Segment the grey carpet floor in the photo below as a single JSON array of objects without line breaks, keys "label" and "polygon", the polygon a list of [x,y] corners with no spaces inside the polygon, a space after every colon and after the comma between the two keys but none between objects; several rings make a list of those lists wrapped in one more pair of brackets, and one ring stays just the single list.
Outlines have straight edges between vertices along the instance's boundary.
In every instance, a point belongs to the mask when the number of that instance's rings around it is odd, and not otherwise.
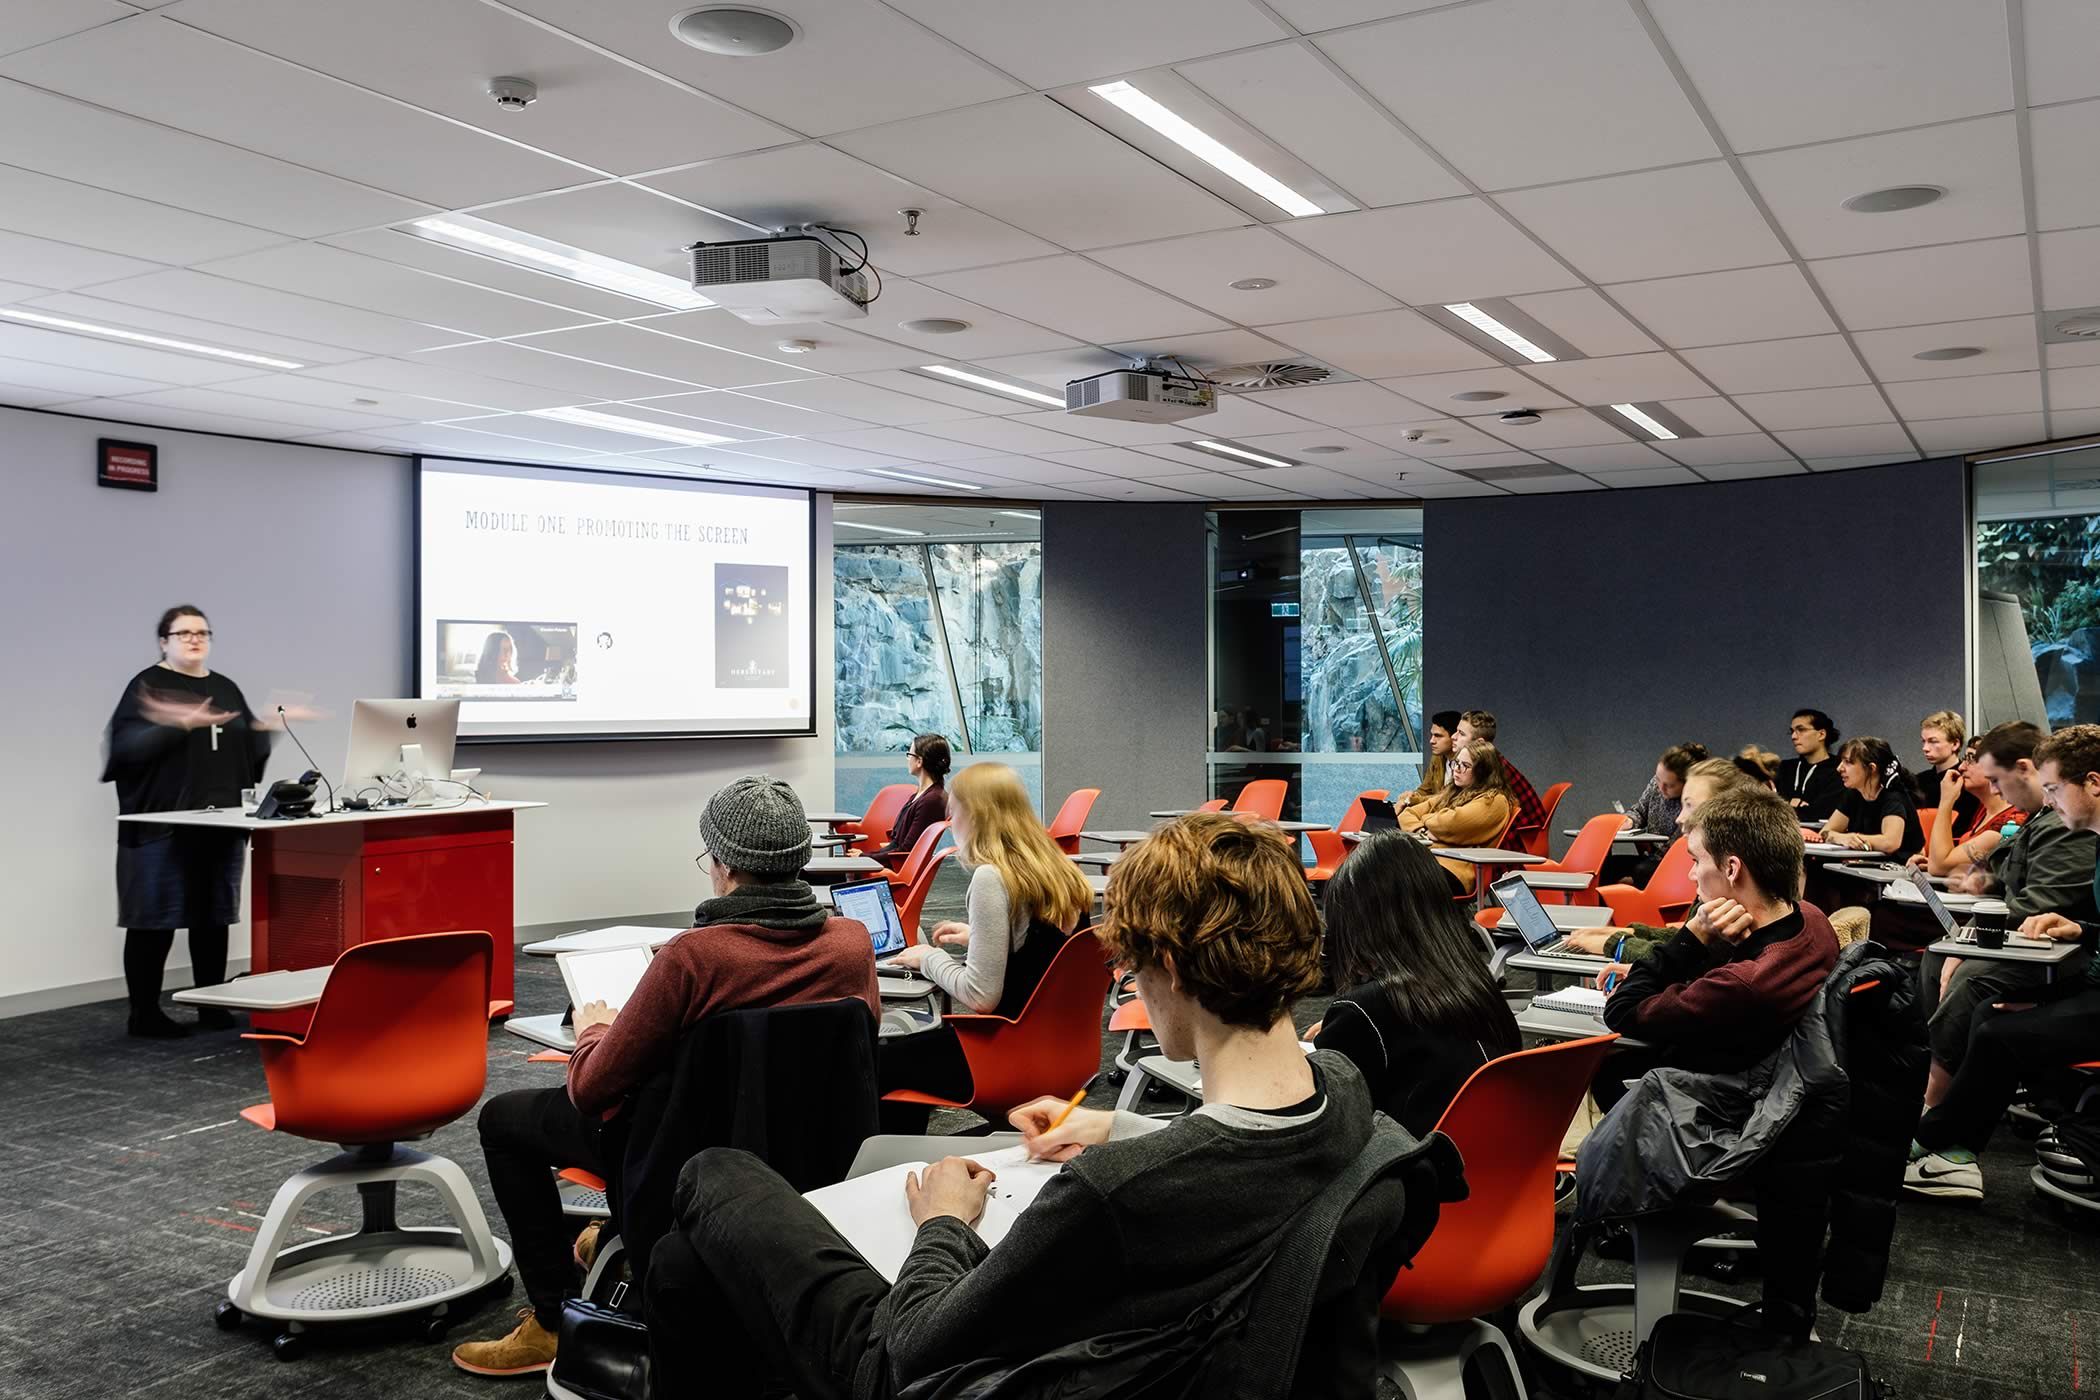
[{"label": "grey carpet floor", "polygon": [[[276,1189],[289,1174],[328,1155],[323,1146],[253,1128],[237,1112],[268,1097],[254,1052],[230,1031],[159,1044],[125,1039],[121,1006],[105,1003],[0,1021],[0,1057],[9,1081],[0,1094],[0,1135],[14,1185],[0,1206],[0,1254],[21,1270],[11,1303],[0,1309],[0,1396],[59,1400],[124,1394],[136,1400],[211,1397],[287,1400],[537,1394],[536,1383],[477,1380],[449,1366],[453,1341],[506,1331],[516,1298],[484,1298],[443,1343],[397,1332],[365,1336],[319,1335],[303,1361],[276,1362],[261,1327],[220,1333],[210,1318]],[[2067,1222],[2031,1199],[2028,1145],[2002,1133],[1984,1159],[1988,1195],[1982,1203],[1905,1201],[1885,1299],[1865,1317],[1824,1311],[1820,1334],[1863,1351],[1906,1400],[2069,1395],[2092,1387],[2093,1354],[2100,1349],[2100,1234],[2081,1222]],[[559,1067],[527,1063],[528,1043],[491,1029],[488,1092],[556,1083]],[[495,1221],[471,1118],[444,1127],[422,1148],[460,1163]],[[551,964],[519,958],[517,1002],[521,1014],[559,1009],[564,991]],[[936,919],[959,912],[963,884],[945,871],[929,911]],[[348,1195],[307,1223],[319,1231],[354,1224]],[[404,1220],[435,1222],[434,1205],[404,1191]],[[1630,1277],[1627,1266],[1599,1263],[1585,1269],[1584,1280]],[[958,1131],[977,1120],[963,1114],[938,1116],[935,1131]],[[1749,1296],[1755,1285],[1696,1282],[1694,1286]],[[1102,1083],[1089,1102],[1111,1104],[1116,1088]],[[1299,1009],[1301,1027],[1323,1010],[1316,1001]]]}]

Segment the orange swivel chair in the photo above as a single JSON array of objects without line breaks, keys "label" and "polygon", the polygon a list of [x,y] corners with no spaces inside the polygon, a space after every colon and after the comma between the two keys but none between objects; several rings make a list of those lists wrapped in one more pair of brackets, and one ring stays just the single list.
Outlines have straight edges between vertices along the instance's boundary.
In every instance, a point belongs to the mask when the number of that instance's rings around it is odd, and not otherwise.
[{"label": "orange swivel chair", "polygon": [[[249,1032],[260,1053],[272,1099],[240,1114],[263,1128],[342,1145],[342,1153],[294,1174],[279,1188],[241,1271],[232,1278],[214,1316],[228,1330],[250,1315],[286,1324],[272,1346],[280,1360],[297,1358],[307,1324],[424,1313],[426,1337],[435,1340],[450,1326],[450,1304],[508,1277],[510,1245],[493,1236],[470,1181],[454,1162],[400,1147],[469,1113],[485,1089],[492,940],[487,932],[446,932],[373,941],[351,947],[336,960],[304,1036]],[[287,1245],[310,1198],[352,1186],[362,1199],[362,1226],[353,1232]],[[396,1186],[405,1180],[431,1186],[457,1227],[400,1226],[395,1219]]]},{"label": "orange swivel chair", "polygon": [[1698,896],[1692,877],[1692,858],[1685,838],[1679,837],[1668,847],[1645,887],[1636,887],[1623,883],[1596,887],[1596,892],[1612,910],[1612,923],[1621,926],[1639,922],[1660,926],[1686,913]]},{"label": "orange swivel chair", "polygon": [[932,824],[922,832],[897,868],[886,875],[896,892],[910,886],[930,859],[934,849],[948,832],[950,823],[944,820]]},{"label": "orange swivel chair", "polygon": [[1485,1349],[1498,1354],[1513,1389],[1497,1387],[1491,1393],[1523,1396],[1525,1391],[1510,1342],[1500,1329],[1482,1319],[1522,1298],[1545,1270],[1554,1240],[1554,1182],[1562,1136],[1616,1036],[1608,1034],[1500,1056],[1474,1072],[1439,1120],[1436,1128],[1452,1140],[1464,1158],[1467,1198],[1443,1207],[1437,1226],[1409,1267],[1398,1273],[1382,1304],[1381,1370],[1409,1400],[1460,1400],[1471,1392],[1465,1380],[1469,1360]]},{"label": "orange swivel chair", "polygon": [[1559,805],[1572,785],[1569,781],[1553,783],[1540,797],[1543,819],[1535,826],[1518,827],[1505,834],[1501,848],[1539,856],[1549,855],[1553,821]]},{"label": "orange swivel chair", "polygon": [[841,824],[838,831],[855,837],[849,848],[853,853],[866,855],[886,844],[898,816],[918,790],[913,783],[888,785],[878,790],[858,822]]},{"label": "orange swivel chair", "polygon": [[1072,791],[1048,827],[1051,838],[1061,851],[1068,855],[1077,855],[1081,849],[1079,834],[1085,826],[1094,804],[1102,791],[1097,788],[1083,788]]},{"label": "orange swivel chair", "polygon": [[1102,1011],[1110,977],[1097,936],[1089,929],[1072,934],[1056,953],[1018,1017],[1012,1019],[990,1014],[949,1014],[943,1020],[956,1032],[972,1075],[972,1097],[957,1101],[907,1089],[889,1091],[883,1100],[950,1108],[968,1108],[994,1121],[1021,1104],[1044,1095],[1070,1096],[1100,1070]]},{"label": "orange swivel chair", "polygon": [[[1572,897],[1553,891],[1539,891],[1541,903],[1575,903],[1596,905],[1602,902],[1595,893],[1596,878],[1611,850],[1614,838],[1624,827],[1625,817],[1616,813],[1605,813],[1588,820],[1575,837],[1561,860],[1524,868],[1533,873],[1577,873],[1591,876],[1591,890],[1574,893]],[[1475,920],[1485,928],[1499,928],[1505,911],[1498,907],[1479,911]]]},{"label": "orange swivel chair", "polygon": [[1341,838],[1344,834],[1360,831],[1364,820],[1363,799],[1385,800],[1389,794],[1384,790],[1367,790],[1354,799],[1343,817],[1331,831],[1307,831],[1306,836],[1311,845],[1315,863],[1305,871],[1307,879],[1316,882],[1329,880],[1353,848]]},{"label": "orange swivel chair", "polygon": [[1282,808],[1288,789],[1288,781],[1280,779],[1252,780],[1244,785],[1231,807],[1234,813],[1252,814],[1268,821],[1280,821]]},{"label": "orange swivel chair", "polygon": [[912,882],[895,898],[900,926],[909,945],[919,942],[919,931],[924,907],[939,869],[944,862],[958,854],[956,847],[950,846],[931,853],[917,872]]}]

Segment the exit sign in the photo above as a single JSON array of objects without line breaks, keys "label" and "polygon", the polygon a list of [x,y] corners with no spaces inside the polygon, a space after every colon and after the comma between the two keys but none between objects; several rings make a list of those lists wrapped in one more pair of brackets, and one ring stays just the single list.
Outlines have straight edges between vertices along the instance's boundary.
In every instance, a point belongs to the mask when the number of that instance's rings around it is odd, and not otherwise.
[{"label": "exit sign", "polygon": [[1271,602],[1271,617],[1276,618],[1295,618],[1300,616],[1300,604],[1295,602]]}]

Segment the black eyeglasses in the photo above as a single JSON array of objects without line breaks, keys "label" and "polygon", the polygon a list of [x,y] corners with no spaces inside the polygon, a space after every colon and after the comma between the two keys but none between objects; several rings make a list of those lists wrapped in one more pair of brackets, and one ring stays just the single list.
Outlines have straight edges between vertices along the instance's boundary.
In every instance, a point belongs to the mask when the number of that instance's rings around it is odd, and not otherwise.
[{"label": "black eyeglasses", "polygon": [[166,638],[185,641],[196,640],[208,640],[214,635],[210,629],[196,630],[189,630],[173,631],[163,634]]}]

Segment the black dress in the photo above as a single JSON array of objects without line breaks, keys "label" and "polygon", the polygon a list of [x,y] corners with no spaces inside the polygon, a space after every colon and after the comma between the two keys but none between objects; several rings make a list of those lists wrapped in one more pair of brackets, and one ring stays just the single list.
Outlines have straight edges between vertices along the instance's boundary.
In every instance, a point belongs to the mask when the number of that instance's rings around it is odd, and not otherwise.
[{"label": "black dress", "polygon": [[[198,678],[157,664],[140,672],[127,686],[109,721],[103,781],[115,783],[122,815],[214,807],[238,811],[243,789],[258,782],[270,752],[271,734],[257,728],[243,694],[229,678],[214,672]],[[128,822],[118,824],[118,922],[123,928],[193,928],[232,924],[240,917],[240,885],[247,838],[243,832]],[[158,691],[178,700],[204,700],[236,717],[224,725],[185,730],[154,723],[144,716],[140,702],[144,690]]]}]

